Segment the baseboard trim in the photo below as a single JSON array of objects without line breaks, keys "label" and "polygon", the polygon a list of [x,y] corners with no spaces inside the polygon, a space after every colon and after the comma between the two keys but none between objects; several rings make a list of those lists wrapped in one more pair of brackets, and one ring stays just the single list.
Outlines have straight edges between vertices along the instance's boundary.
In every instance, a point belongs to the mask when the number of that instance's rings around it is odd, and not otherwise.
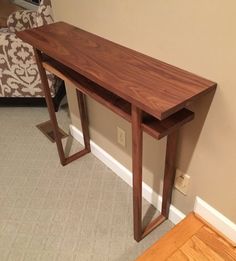
[{"label": "baseboard trim", "polygon": [[[99,146],[93,141],[91,140],[90,145],[91,143],[91,150],[92,154],[98,158],[100,160],[130,186],[132,186],[132,175],[131,171],[130,171],[119,162],[115,159],[103,149]],[[143,197],[160,211],[161,209],[162,197],[155,192],[154,192],[152,188],[145,183],[143,181]],[[183,213],[172,205],[171,204],[170,210],[169,219],[172,223],[176,224],[180,222],[185,216]],[[70,132],[73,137],[79,142],[83,145],[83,136],[81,131],[73,125],[70,125]]]},{"label": "baseboard trim", "polygon": [[[194,208],[194,212],[210,224],[218,231],[221,233],[233,243],[233,245],[236,245],[236,224],[235,224],[227,218],[204,201],[200,198],[196,197]],[[91,152],[100,160],[129,185],[132,186],[132,173],[103,149],[99,146],[93,141],[91,141]],[[150,186],[143,182],[143,197],[160,211],[161,209],[162,197],[155,192]],[[172,223],[176,224],[186,217],[180,210],[171,205],[170,210],[169,219]],[[72,125],[70,125],[70,132],[73,137],[79,142],[83,145],[83,137],[82,133],[79,129]]]},{"label": "baseboard trim", "polygon": [[195,205],[194,208],[194,212],[202,218],[228,239],[229,239],[234,246],[236,246],[236,224],[231,221],[211,206],[199,197],[196,197]]}]

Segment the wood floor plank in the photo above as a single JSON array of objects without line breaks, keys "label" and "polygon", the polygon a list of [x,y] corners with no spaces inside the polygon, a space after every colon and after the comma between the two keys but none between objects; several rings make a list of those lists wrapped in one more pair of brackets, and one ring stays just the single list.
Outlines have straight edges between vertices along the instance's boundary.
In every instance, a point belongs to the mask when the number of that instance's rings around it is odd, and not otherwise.
[{"label": "wood floor plank", "polygon": [[157,242],[145,252],[142,256],[137,259],[137,261],[147,261],[156,260],[160,261],[164,260],[173,261],[190,261],[194,260],[199,261],[209,261],[213,260],[218,261],[236,261],[236,248],[234,247],[219,234],[203,220],[198,218],[194,213],[190,213],[183,221],[176,226]]},{"label": "wood floor plank", "polygon": [[210,261],[214,260],[215,261],[224,261],[224,259],[220,256],[208,246],[198,238],[195,236],[194,236],[186,242],[180,249],[188,258],[188,260],[193,260]]},{"label": "wood floor plank", "polygon": [[173,255],[172,255],[166,260],[169,261],[189,261],[188,257],[180,250],[178,250],[174,252]]},{"label": "wood floor plank", "polygon": [[204,226],[197,232],[196,237],[197,237],[203,242],[213,249],[219,255],[225,260],[231,260],[229,261],[236,260],[236,252],[234,248],[232,246],[216,233],[212,230],[206,226]]},{"label": "wood floor plank", "polygon": [[156,260],[160,261],[165,260],[169,257],[179,248],[190,238],[195,234],[196,234],[198,230],[204,226],[204,224],[198,219],[197,219],[193,213],[190,213],[184,220],[177,225],[169,232],[165,235],[145,252],[142,256],[137,259],[137,261],[151,261]]},{"label": "wood floor plank", "polygon": [[223,239],[228,243],[235,249],[236,249],[236,242],[233,241],[229,238],[223,233],[215,228],[213,225],[208,222],[203,218],[197,214],[195,212],[195,216],[203,222],[210,230],[214,231],[217,235]]}]

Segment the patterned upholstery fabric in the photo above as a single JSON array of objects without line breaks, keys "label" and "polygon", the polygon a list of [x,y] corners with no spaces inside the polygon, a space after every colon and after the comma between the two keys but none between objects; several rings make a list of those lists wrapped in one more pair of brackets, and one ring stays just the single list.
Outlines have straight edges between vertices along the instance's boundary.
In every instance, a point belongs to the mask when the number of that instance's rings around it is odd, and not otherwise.
[{"label": "patterned upholstery fabric", "polygon": [[[14,12],[8,19],[8,28],[0,29],[0,97],[44,97],[37,65],[34,56],[32,47],[18,38],[15,33],[17,31],[39,26],[53,22],[51,7],[51,4],[49,0],[42,0],[37,12],[27,11],[29,10]],[[55,96],[57,90],[55,86],[59,86],[56,84],[57,78],[51,74],[47,73],[52,97]]]},{"label": "patterned upholstery fabric", "polygon": [[13,32],[22,31],[23,30],[32,28],[37,26],[36,19],[37,16],[37,12],[28,10],[21,10],[13,13],[8,17],[7,24],[9,31],[9,32]]},{"label": "patterned upholstery fabric", "polygon": [[49,24],[53,22],[53,16],[52,12],[51,1],[49,0],[43,0],[44,4],[43,5],[41,1],[41,3],[38,9],[38,10],[36,18],[37,22],[37,26],[41,26],[47,24]]}]

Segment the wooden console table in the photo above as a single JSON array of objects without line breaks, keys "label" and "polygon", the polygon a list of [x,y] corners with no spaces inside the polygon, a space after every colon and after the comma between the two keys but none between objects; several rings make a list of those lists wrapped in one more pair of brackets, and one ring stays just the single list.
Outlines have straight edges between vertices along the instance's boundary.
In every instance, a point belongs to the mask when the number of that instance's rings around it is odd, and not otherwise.
[{"label": "wooden console table", "polygon": [[[85,95],[88,95],[125,119],[132,123],[132,142],[133,192],[133,209],[134,239],[139,241],[165,220],[168,218],[175,173],[175,162],[178,131],[181,126],[193,119],[194,113],[184,108],[191,102],[209,92],[214,91],[216,87],[215,83],[178,68],[112,42],[63,22],[53,24],[17,33],[19,37],[33,46],[41,77],[44,88],[47,103],[61,164],[64,165],[90,152],[90,143]],[[167,136],[167,142],[164,179],[163,196],[161,215],[149,224],[146,228],[142,228],[142,139],[143,131],[157,139]],[[64,80],[72,82],[76,87],[85,148],[66,159],[59,134],[57,121],[48,85],[45,69],[53,73]]]}]

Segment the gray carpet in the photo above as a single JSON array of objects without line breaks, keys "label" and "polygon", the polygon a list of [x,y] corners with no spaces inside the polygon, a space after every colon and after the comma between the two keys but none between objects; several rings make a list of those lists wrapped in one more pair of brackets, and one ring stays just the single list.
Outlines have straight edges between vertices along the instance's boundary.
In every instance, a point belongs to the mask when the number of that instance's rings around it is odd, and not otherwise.
[{"label": "gray carpet", "polygon": [[[148,247],[173,226],[168,220],[152,233],[139,243],[133,241],[132,220],[132,189],[91,154],[89,154],[65,167],[60,166],[55,144],[51,143],[35,126],[48,119],[47,109],[43,108],[0,108],[0,260],[28,261],[41,260],[61,260],[65,261],[76,260],[84,261],[89,260],[103,261],[114,260],[119,261],[134,260]],[[69,119],[67,110],[62,108],[58,114],[60,126],[68,133]],[[152,213],[149,203],[143,201],[144,212]],[[73,149],[79,148],[77,144],[73,141]]]}]

